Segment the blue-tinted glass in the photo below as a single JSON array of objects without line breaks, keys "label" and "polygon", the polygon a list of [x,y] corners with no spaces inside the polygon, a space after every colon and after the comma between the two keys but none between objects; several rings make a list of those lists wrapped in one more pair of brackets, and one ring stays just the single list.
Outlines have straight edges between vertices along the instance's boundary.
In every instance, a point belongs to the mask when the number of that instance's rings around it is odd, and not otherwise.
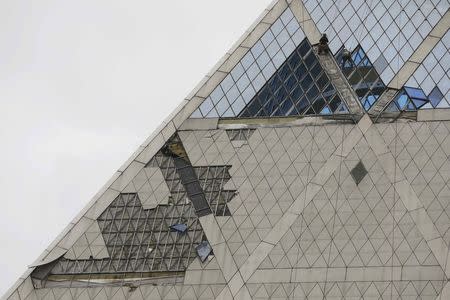
[{"label": "blue-tinted glass", "polygon": [[361,53],[361,49],[358,49],[357,51],[353,53],[352,57],[353,61],[356,64],[354,65],[359,65],[359,64],[361,61],[364,55],[364,54]]},{"label": "blue-tinted glass", "polygon": [[[287,59],[250,102],[240,115],[242,117],[252,117],[283,116],[299,114],[319,114],[323,111],[323,113],[332,113],[332,106],[336,111],[342,108],[342,100],[336,99],[329,107],[327,104],[334,96],[336,92],[329,79],[323,71],[321,66],[315,53],[311,50],[311,46],[305,38],[298,48]],[[328,109],[322,110],[326,105]]]},{"label": "blue-tinted glass", "polygon": [[312,85],[310,89],[307,92],[307,97],[310,101],[310,102],[314,99],[316,98],[319,93],[319,92],[318,88],[314,85]]},{"label": "blue-tinted glass", "polygon": [[300,58],[299,56],[295,51],[288,60],[289,64],[289,65],[292,69],[296,69],[294,68],[299,64],[301,59]]},{"label": "blue-tinted glass", "polygon": [[293,91],[291,93],[291,98],[295,100],[298,100],[301,96],[304,93],[300,86],[300,85],[297,84]]},{"label": "blue-tinted glass", "polygon": [[329,106],[334,113],[337,110],[341,103],[341,99],[337,95],[329,102]]},{"label": "blue-tinted glass", "polygon": [[212,248],[209,243],[208,241],[202,241],[196,248],[197,254],[202,262],[205,262],[206,260],[212,252]]},{"label": "blue-tinted glass", "polygon": [[348,68],[352,68],[353,66],[353,65],[350,61],[346,61],[343,66],[343,68],[348,69]]},{"label": "blue-tinted glass", "polygon": [[276,112],[275,115],[280,116],[284,116],[288,115],[289,112],[294,105],[290,99],[286,99],[279,108]]},{"label": "blue-tinted glass", "polygon": [[310,72],[313,77],[314,78],[318,78],[321,73],[322,69],[320,64],[318,63],[317,63],[312,67]]},{"label": "blue-tinted glass", "polygon": [[288,116],[294,116],[302,114],[298,112],[295,106],[295,104],[288,113]]},{"label": "blue-tinted glass", "polygon": [[309,43],[303,42],[302,42],[298,48],[297,51],[301,57],[304,57],[308,52],[311,48],[308,44]]},{"label": "blue-tinted glass", "polygon": [[170,228],[171,230],[182,233],[186,232],[187,228],[187,225],[185,224],[173,224],[175,225],[171,225]]},{"label": "blue-tinted glass", "polygon": [[322,92],[323,96],[328,100],[326,101],[330,101],[331,97],[336,94],[336,92],[334,88],[330,83],[325,89],[323,93]]},{"label": "blue-tinted glass", "polygon": [[257,113],[256,117],[263,117],[270,116],[271,114],[271,112],[266,110],[266,108],[262,107],[260,111]]},{"label": "blue-tinted glass", "polygon": [[332,114],[332,113],[329,107],[327,106],[325,106],[320,113],[322,115],[327,115]]},{"label": "blue-tinted glass", "polygon": [[397,101],[398,106],[401,110],[405,108],[408,102],[408,97],[405,93],[401,93],[397,98],[396,103]]},{"label": "blue-tinted glass", "polygon": [[256,100],[257,101],[253,101],[248,105],[248,109],[243,115],[243,116],[248,117],[257,115],[257,114],[261,108],[261,104]]},{"label": "blue-tinted glass", "polygon": [[301,80],[307,73],[308,72],[305,65],[303,64],[302,64],[295,70],[295,74],[298,80]]},{"label": "blue-tinted glass", "polygon": [[384,92],[386,88],[384,84],[381,80],[382,79],[378,79],[374,84],[371,89],[372,93],[377,95],[380,96]]},{"label": "blue-tinted glass", "polygon": [[285,64],[280,67],[279,71],[277,71],[280,78],[280,80],[285,81],[287,78],[291,73],[291,72],[290,68],[288,64]]},{"label": "blue-tinted glass", "polygon": [[213,104],[210,98],[207,98],[203,103],[201,108],[200,106],[201,113],[205,116],[210,112],[214,105]]},{"label": "blue-tinted glass", "polygon": [[314,53],[312,52],[310,52],[308,56],[304,58],[304,61],[306,65],[309,68],[307,69],[311,69],[316,62],[317,62],[317,58],[316,58]]},{"label": "blue-tinted glass", "polygon": [[321,110],[322,110],[326,103],[320,96],[313,104],[314,111],[319,114]]},{"label": "blue-tinted glass", "polygon": [[433,107],[436,107],[441,101],[444,97],[443,95],[437,86],[431,91],[431,92],[428,97]]},{"label": "blue-tinted glass", "polygon": [[370,105],[371,106],[373,105],[378,98],[379,97],[374,96],[376,95],[369,94],[368,96],[367,94],[366,100]]},{"label": "blue-tinted glass", "polygon": [[409,97],[414,98],[416,98],[426,100],[427,98],[426,96],[421,89],[414,88],[408,87],[406,87],[404,88]]},{"label": "blue-tinted glass", "polygon": [[288,93],[284,87],[280,87],[282,88],[279,88],[277,92],[275,93],[275,97],[278,102],[281,102],[288,94]]},{"label": "blue-tinted glass", "polygon": [[270,96],[271,95],[268,87],[266,87],[262,88],[262,89],[258,95],[258,97],[260,100],[260,102],[265,103]]},{"label": "blue-tinted glass", "polygon": [[287,89],[289,92],[292,91],[295,87],[297,83],[297,80],[294,74],[291,74],[287,80],[286,79],[285,85]]},{"label": "blue-tinted glass", "polygon": [[341,105],[337,111],[337,113],[349,113],[347,106],[343,103],[341,103]]},{"label": "blue-tinted glass", "polygon": [[398,94],[392,103],[387,107],[385,111],[390,112],[394,112],[395,110],[394,105],[395,103],[399,111],[415,111],[430,102],[426,97],[426,99],[410,97],[409,95],[413,94],[418,95],[422,98],[424,93],[420,89],[416,89],[407,87],[404,87]]},{"label": "blue-tinted glass", "polygon": [[417,109],[421,108],[423,106],[429,102],[427,100],[412,98],[411,99]]},{"label": "blue-tinted glass", "polygon": [[367,57],[365,56],[361,62],[360,65],[361,66],[369,67],[372,66],[372,65]]},{"label": "blue-tinted glass", "polygon": [[304,113],[304,112],[310,105],[309,101],[307,100],[306,96],[305,96],[301,98],[296,105],[296,107],[300,114]]},{"label": "blue-tinted glass", "polygon": [[318,87],[322,90],[326,87],[329,82],[329,80],[326,74],[324,72],[316,81]]},{"label": "blue-tinted glass", "polygon": [[273,97],[271,98],[270,98],[268,102],[264,105],[264,109],[267,113],[267,116],[270,116],[274,112],[278,105],[279,104],[277,100]]},{"label": "blue-tinted glass", "polygon": [[300,83],[303,89],[304,90],[308,90],[310,86],[311,86],[313,82],[312,77],[308,74],[307,74]]},{"label": "blue-tinted glass", "polygon": [[365,109],[369,110],[373,105],[381,94],[385,91],[386,87],[382,81],[379,75],[368,58],[361,46],[358,45],[352,52],[351,61],[343,62],[342,55],[343,47],[335,56],[342,71],[350,84],[358,96]]},{"label": "blue-tinted glass", "polygon": [[405,110],[411,111],[415,111],[417,109],[412,102],[408,102],[407,106],[406,106]]},{"label": "blue-tinted glass", "polygon": [[277,73],[269,80],[269,86],[272,92],[275,92],[273,91],[277,90],[281,83],[281,81],[278,76]]}]

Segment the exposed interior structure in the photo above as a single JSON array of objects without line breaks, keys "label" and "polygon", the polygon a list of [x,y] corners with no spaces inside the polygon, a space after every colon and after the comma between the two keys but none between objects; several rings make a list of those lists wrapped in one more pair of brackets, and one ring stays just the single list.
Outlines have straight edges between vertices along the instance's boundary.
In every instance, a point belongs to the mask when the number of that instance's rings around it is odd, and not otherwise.
[{"label": "exposed interior structure", "polygon": [[[272,3],[238,43],[162,125],[120,169],[91,202],[6,294],[4,300],[120,299],[450,299],[450,82],[449,1],[401,1],[279,0]],[[316,47],[323,32],[328,34],[330,53],[319,54]],[[350,51],[350,58],[343,58],[344,47]]]}]

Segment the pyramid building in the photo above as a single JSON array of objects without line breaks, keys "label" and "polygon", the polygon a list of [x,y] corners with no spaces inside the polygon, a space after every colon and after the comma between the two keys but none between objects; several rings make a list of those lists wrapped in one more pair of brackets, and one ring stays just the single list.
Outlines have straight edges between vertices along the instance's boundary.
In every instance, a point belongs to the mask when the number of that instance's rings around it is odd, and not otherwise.
[{"label": "pyramid building", "polygon": [[[446,0],[350,0],[277,0],[272,3],[245,34],[151,137],[147,139],[91,201],[4,296],[4,300],[239,299],[450,299],[450,77],[450,3]],[[329,52],[318,54],[318,44],[322,33],[327,33]]]}]

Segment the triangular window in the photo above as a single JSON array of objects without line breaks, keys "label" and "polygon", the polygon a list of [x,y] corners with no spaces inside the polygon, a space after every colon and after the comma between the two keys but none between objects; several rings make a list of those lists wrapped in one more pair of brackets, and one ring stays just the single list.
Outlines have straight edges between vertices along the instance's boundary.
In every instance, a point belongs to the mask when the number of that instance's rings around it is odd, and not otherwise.
[{"label": "triangular window", "polygon": [[286,61],[275,73],[256,95],[247,105],[238,116],[246,118],[253,117],[276,117],[302,115],[328,115],[336,113],[347,113],[347,109],[319,62],[317,57],[306,37],[302,42]]},{"label": "triangular window", "polygon": [[191,118],[229,118],[276,117],[300,115],[328,115],[338,113],[348,113],[348,109],[337,93],[324,71],[296,19],[288,8],[255,44],[191,116]]}]

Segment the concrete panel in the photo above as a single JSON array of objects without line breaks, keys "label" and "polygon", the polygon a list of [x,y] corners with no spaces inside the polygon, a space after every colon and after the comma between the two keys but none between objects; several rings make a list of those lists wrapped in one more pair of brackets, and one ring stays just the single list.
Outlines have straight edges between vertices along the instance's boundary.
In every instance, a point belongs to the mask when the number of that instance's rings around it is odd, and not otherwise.
[{"label": "concrete panel", "polygon": [[199,284],[205,285],[208,284],[226,284],[226,282],[220,270],[188,270],[186,272],[184,284],[186,285]]},{"label": "concrete panel", "polygon": [[274,247],[273,245],[265,242],[261,242],[255,250],[245,262],[239,270],[243,277],[246,282],[249,278],[250,278],[254,271],[258,268],[261,263]]},{"label": "concrete panel", "polygon": [[266,269],[262,270],[256,270],[247,282],[248,283],[284,283],[289,282],[291,281],[291,277],[292,269]]},{"label": "concrete panel", "polygon": [[205,119],[186,119],[180,127],[179,130],[210,130],[217,129],[219,119],[217,118],[209,118]]},{"label": "concrete panel", "polygon": [[422,109],[417,112],[417,121],[423,122],[430,121],[449,121],[450,119],[450,109]]}]

